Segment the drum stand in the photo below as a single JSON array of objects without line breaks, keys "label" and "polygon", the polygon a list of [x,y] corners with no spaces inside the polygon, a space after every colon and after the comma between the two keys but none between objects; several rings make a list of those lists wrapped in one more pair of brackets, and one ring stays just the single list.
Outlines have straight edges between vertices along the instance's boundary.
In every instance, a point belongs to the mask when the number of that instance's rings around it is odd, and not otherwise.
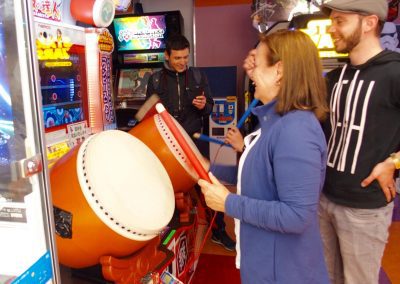
[{"label": "drum stand", "polygon": [[183,223],[189,222],[190,212],[193,207],[192,199],[191,198],[190,193],[186,192],[175,192],[175,201],[176,207],[179,212],[180,222]]},{"label": "drum stand", "polygon": [[198,258],[201,248],[201,244],[204,238],[209,225],[206,219],[205,209],[196,191],[194,190],[184,193],[176,193],[176,212],[167,229],[159,236],[154,239],[144,247],[130,256],[119,258],[111,256],[102,256],[100,259],[103,277],[107,280],[122,284],[143,283],[164,283],[163,278],[165,271],[173,275],[184,283],[190,283],[194,274],[197,263],[194,261]]},{"label": "drum stand", "polygon": [[[118,258],[110,256],[103,256],[99,259],[102,266],[103,277],[116,283],[159,283],[159,274],[155,273],[147,273],[150,271],[161,271],[167,267],[174,257],[174,253],[163,246],[160,246],[161,236],[154,239],[139,251],[130,256],[123,258]],[[147,280],[141,281],[145,277],[150,278]]]}]

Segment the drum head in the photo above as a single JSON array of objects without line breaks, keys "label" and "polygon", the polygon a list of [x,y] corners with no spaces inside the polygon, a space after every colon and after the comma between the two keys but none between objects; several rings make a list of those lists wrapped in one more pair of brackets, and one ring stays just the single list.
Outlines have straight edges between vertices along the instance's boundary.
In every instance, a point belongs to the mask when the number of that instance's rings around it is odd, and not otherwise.
[{"label": "drum head", "polygon": [[159,233],[171,220],[174,210],[175,202],[173,188],[167,173],[160,161],[146,145],[131,135],[122,131],[110,130],[93,135],[83,143],[79,150],[77,160],[77,174],[82,191],[91,208],[102,221],[113,230],[124,237],[136,240],[149,240]]},{"label": "drum head", "polygon": [[[178,142],[172,134],[169,129],[165,122],[159,114],[154,115],[154,120],[157,128],[164,141],[169,147],[171,151],[175,157],[181,165],[192,178],[197,183],[199,176],[197,172],[187,157],[182,148]],[[202,165],[207,172],[209,168],[203,157],[198,149],[190,137],[181,125],[171,116],[171,118],[194,154]]]}]

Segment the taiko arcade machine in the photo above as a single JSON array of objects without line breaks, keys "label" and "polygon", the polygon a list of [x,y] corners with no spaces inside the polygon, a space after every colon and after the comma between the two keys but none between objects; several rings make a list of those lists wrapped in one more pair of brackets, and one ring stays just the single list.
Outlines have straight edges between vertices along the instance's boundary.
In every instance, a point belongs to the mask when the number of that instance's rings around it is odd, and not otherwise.
[{"label": "taiko arcade machine", "polygon": [[[56,238],[60,263],[74,269],[73,274],[101,281],[110,280],[125,283],[135,283],[153,281],[157,278],[178,278],[188,283],[193,275],[199,250],[198,243],[202,240],[196,240],[200,227],[195,209],[188,192],[197,180],[190,165],[185,162],[185,156],[177,151],[171,151],[173,141],[169,141],[166,146],[174,156],[161,158],[153,155],[160,147],[157,142],[153,148],[138,128],[130,134],[111,131],[106,131],[89,136],[87,132],[95,134],[94,125],[91,120],[92,112],[98,110],[98,106],[91,106],[90,89],[99,88],[98,77],[94,75],[94,81],[90,80],[90,70],[97,59],[90,61],[88,34],[93,35],[99,32],[79,27],[37,18],[35,22],[36,26],[38,54],[42,83],[44,120],[46,128],[46,142],[61,140],[66,143],[64,156],[62,151],[51,170],[51,182],[56,224]],[[177,225],[166,227],[171,219],[175,206],[175,195],[184,191],[185,195],[180,202],[184,211],[178,218]],[[81,21],[93,24],[91,20],[78,15],[73,16]],[[179,173],[178,167],[186,177],[182,179],[180,174],[171,179],[171,173]],[[96,48],[101,50],[103,44],[109,41],[108,35]],[[156,131],[163,121],[156,117]],[[201,227],[203,236],[207,224],[203,223]],[[171,167],[164,164],[172,160]],[[101,261],[101,272],[97,271]],[[71,7],[76,4],[72,0]],[[151,177],[143,173],[155,175]],[[191,148],[196,152],[195,145]],[[132,173],[139,173],[137,177]]]},{"label": "taiko arcade machine", "polygon": [[[115,115],[113,104],[111,74],[111,53],[113,49],[113,40],[107,29],[95,28],[83,28],[78,26],[66,24],[61,21],[62,9],[67,7],[54,5],[44,5],[42,1],[35,1],[33,10],[35,21],[37,56],[39,63],[39,69],[41,77],[42,100],[48,157],[50,165],[70,150],[70,148],[80,143],[92,133],[115,128]],[[114,2],[102,1],[110,6]]]}]

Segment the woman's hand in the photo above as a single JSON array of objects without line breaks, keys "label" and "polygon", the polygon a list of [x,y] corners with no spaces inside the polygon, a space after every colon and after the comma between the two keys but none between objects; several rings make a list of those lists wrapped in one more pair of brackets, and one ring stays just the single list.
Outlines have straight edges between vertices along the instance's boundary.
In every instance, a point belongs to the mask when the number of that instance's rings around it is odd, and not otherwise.
[{"label": "woman's hand", "polygon": [[206,203],[210,208],[216,211],[225,212],[225,202],[227,197],[230,193],[228,189],[220,183],[216,177],[210,172],[209,177],[212,183],[207,182],[206,180],[200,179],[198,182],[198,184],[201,188],[203,195],[204,193]]},{"label": "woman's hand", "polygon": [[236,152],[243,152],[244,146],[244,142],[243,137],[240,131],[237,127],[233,127],[229,129],[226,135],[225,142],[226,143],[231,145]]},{"label": "woman's hand", "polygon": [[245,70],[250,79],[253,80],[253,73],[255,66],[255,61],[256,49],[254,49],[250,51],[244,61],[243,66],[243,67]]}]

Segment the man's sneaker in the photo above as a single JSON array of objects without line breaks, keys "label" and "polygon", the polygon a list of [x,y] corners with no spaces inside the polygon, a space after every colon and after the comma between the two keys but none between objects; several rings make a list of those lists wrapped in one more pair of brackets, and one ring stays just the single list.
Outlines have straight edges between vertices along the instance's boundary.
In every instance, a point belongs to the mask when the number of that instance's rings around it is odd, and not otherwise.
[{"label": "man's sneaker", "polygon": [[236,245],[235,241],[232,240],[226,232],[227,231],[224,230],[220,231],[213,231],[211,239],[212,242],[222,245],[226,250],[233,251],[235,250],[235,245]]}]

